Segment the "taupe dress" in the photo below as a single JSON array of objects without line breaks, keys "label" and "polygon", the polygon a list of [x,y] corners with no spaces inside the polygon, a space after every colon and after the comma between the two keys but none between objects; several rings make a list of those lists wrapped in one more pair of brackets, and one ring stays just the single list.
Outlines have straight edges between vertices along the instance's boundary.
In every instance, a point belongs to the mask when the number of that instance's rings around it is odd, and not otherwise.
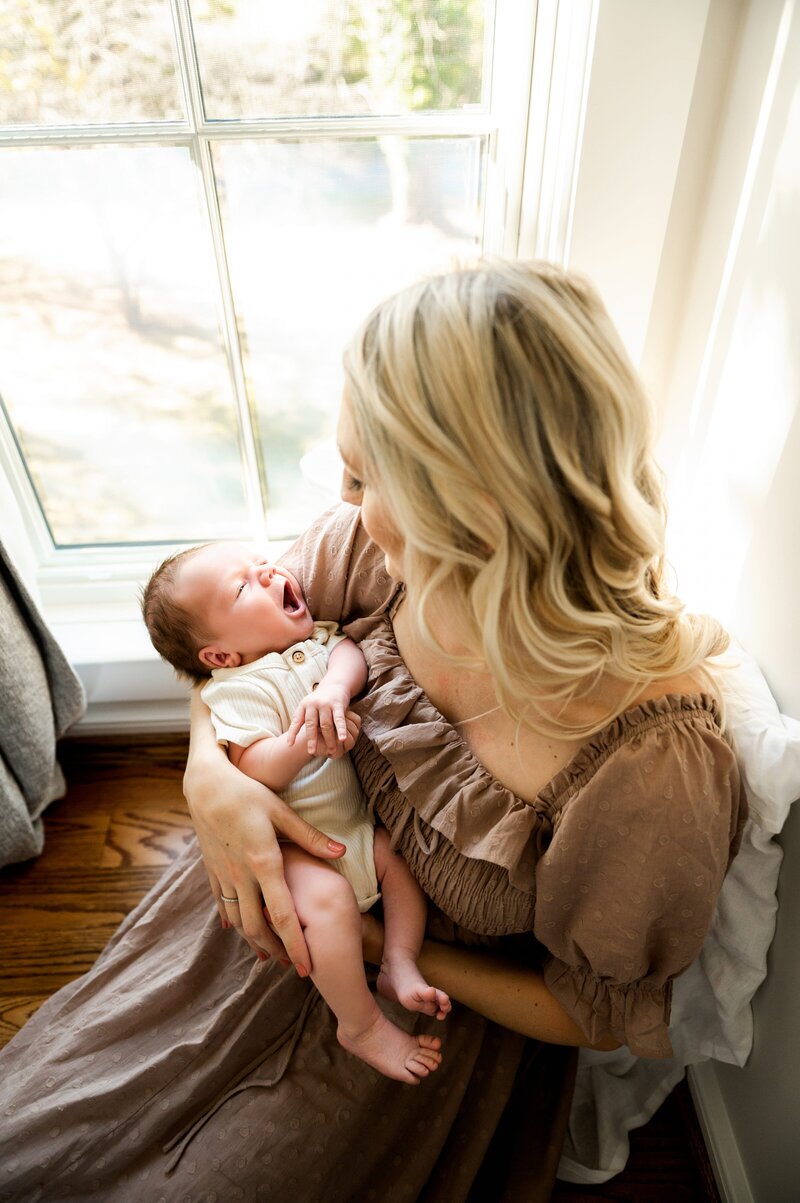
[{"label": "taupe dress", "polygon": [[[195,842],[119,928],[92,971],[47,1001],[0,1056],[1,1200],[118,1200],[128,1203],[240,1200],[457,1203],[462,1200],[534,1201],[548,1199],[568,1117],[575,1052],[526,1040],[459,1005],[443,1024],[379,1000],[404,1029],[442,1034],[444,1059],[440,1070],[416,1088],[384,1078],[339,1048],[334,1019],[312,984],[277,964],[259,964],[235,933],[221,931]],[[361,642],[371,670],[368,691],[359,703],[364,731],[353,755],[368,798],[431,900],[428,932],[437,939],[502,946],[504,953],[542,964],[548,986],[591,1038],[608,1032],[643,1056],[666,1056],[671,981],[697,954],[744,819],[744,799],[734,759],[719,727],[714,701],[704,696],[669,696],[631,709],[591,740],[529,806],[492,778],[414,682],[397,653],[391,619],[400,594],[351,506],[341,506],[318,522],[288,555],[316,618],[338,621]]]}]

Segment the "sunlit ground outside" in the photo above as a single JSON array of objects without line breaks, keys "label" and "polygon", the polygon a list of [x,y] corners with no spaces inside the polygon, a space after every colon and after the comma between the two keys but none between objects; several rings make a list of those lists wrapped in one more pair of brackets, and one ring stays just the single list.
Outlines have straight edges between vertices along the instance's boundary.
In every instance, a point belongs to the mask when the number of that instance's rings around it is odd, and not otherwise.
[{"label": "sunlit ground outside", "polygon": [[[201,210],[199,174],[185,147],[99,147],[79,150],[29,149],[5,152],[5,184],[0,202],[0,389],[15,426],[57,544],[181,541],[249,535],[238,422],[220,328],[221,303],[207,224]],[[431,139],[418,145],[378,141],[226,144],[215,154],[227,244],[250,396],[266,474],[269,538],[292,537],[333,498],[300,476],[299,459],[332,434],[340,394],[342,347],[368,309],[389,291],[478,248],[482,189],[480,140]]]},{"label": "sunlit ground outside", "polygon": [[[246,496],[249,459],[233,386],[235,360],[223,334],[224,269],[219,274],[201,177],[186,140],[172,145],[138,144],[0,149],[0,393],[56,545],[174,542],[255,534],[259,484]],[[340,399],[342,348],[367,310],[389,291],[480,248],[486,147],[481,138],[392,138],[236,141],[211,144],[246,389],[244,421],[258,446],[270,539],[292,537],[334,496],[301,476],[300,463],[323,461]],[[188,8],[208,121],[319,115],[362,116],[476,109],[483,100],[485,0],[306,0],[290,5],[265,5],[259,0],[190,0]],[[0,0],[0,126],[153,122],[187,117],[172,8],[166,0]]]}]

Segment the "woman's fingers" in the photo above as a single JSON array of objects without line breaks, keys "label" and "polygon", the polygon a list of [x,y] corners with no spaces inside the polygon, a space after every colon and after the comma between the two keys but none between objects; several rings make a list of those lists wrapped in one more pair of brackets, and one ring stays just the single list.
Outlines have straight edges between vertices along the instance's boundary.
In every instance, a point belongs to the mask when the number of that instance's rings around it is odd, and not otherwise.
[{"label": "woman's fingers", "polygon": [[[281,802],[281,813],[273,813],[273,824],[281,835],[319,858],[327,860],[336,859],[345,853],[346,846],[330,837],[307,822],[287,805]],[[270,912],[274,913],[270,899]]]},{"label": "woman's fingers", "polygon": [[204,862],[211,890],[214,897],[221,924],[227,930],[231,925],[228,918],[225,905],[222,900],[222,896],[223,892],[217,877],[205,862]]},{"label": "woman's fingers", "polygon": [[[267,950],[281,959],[288,957],[301,977],[309,976],[310,958],[291,894],[286,885],[281,864],[280,872],[265,871],[261,879],[261,887],[265,899],[269,898],[268,909],[271,926],[267,926],[262,909],[259,916],[260,925],[256,923],[255,917],[249,914],[248,919],[252,926],[249,931],[245,926],[246,937],[253,938],[252,933],[263,928],[269,933],[270,941]],[[259,936],[256,942],[264,948],[263,937]]]},{"label": "woman's fingers", "polygon": [[272,930],[266,920],[260,891],[246,890],[238,900],[238,908],[231,908],[239,911],[242,934],[258,957],[263,961],[268,955],[281,959],[285,959],[285,951],[280,940]]}]

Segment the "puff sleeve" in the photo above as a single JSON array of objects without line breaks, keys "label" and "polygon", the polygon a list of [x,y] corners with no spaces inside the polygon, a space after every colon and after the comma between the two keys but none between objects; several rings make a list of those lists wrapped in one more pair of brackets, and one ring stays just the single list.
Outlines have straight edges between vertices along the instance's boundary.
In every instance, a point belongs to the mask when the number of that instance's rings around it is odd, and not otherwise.
[{"label": "puff sleeve", "polygon": [[280,559],[280,563],[296,575],[302,587],[310,612],[317,621],[327,620],[339,624],[347,635],[357,640],[370,628],[372,617],[384,608],[399,585],[386,573],[384,554],[366,533],[361,522],[360,509],[347,503],[341,503],[318,518]]},{"label": "puff sleeve", "polygon": [[722,881],[739,842],[747,809],[734,755],[712,717],[690,712],[694,721],[659,722],[658,712],[642,725],[634,737],[609,745],[605,759],[582,782],[580,777],[554,814],[551,845],[537,865],[535,935],[548,951],[543,970],[546,985],[592,1042],[608,1036],[627,1046],[635,1055],[660,1058],[673,1055],[668,1033],[672,982],[696,957],[707,933]]}]

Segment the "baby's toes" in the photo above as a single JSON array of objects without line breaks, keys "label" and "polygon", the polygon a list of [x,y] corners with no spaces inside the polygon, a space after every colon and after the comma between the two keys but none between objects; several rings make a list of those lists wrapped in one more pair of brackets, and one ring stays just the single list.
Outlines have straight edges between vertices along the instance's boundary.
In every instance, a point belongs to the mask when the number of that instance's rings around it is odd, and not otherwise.
[{"label": "baby's toes", "polygon": [[415,1009],[429,1016],[434,1016],[440,1008],[440,1004],[438,996],[440,993],[434,987],[421,987],[415,992],[416,1004]]},{"label": "baby's toes", "polygon": [[406,1063],[406,1068],[418,1075],[424,1077],[438,1069],[441,1062],[441,1056],[432,1054],[430,1050],[419,1049],[412,1053]]},{"label": "baby's toes", "polygon": [[435,990],[436,1000],[436,1018],[441,1021],[450,1013],[452,1006],[449,996],[444,992],[439,989]]}]

